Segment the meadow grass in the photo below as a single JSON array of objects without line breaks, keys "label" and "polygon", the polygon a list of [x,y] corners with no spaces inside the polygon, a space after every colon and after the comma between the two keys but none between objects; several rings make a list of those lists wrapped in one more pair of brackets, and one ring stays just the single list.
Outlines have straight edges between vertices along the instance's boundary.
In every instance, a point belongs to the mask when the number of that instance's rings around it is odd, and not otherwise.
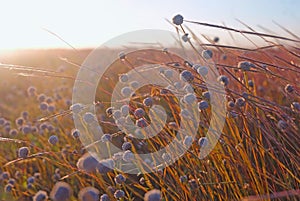
[{"label": "meadow grass", "polygon": [[[205,105],[210,102],[205,94],[207,88],[199,73],[206,69],[195,71],[181,59],[174,56],[180,65],[171,68],[180,72],[187,70],[195,77],[192,82],[198,100],[203,101],[198,132],[188,151],[175,163],[163,169],[157,169],[153,172],[135,175],[122,173],[116,169],[112,171],[93,166],[92,160],[86,161],[86,150],[77,137],[72,134],[74,127],[71,109],[72,88],[80,65],[91,50],[30,50],[1,55],[0,94],[0,117],[3,121],[0,126],[0,199],[11,200],[10,196],[17,200],[31,200],[39,190],[45,191],[51,200],[55,200],[53,186],[59,182],[66,182],[70,187],[69,196],[58,198],[68,200],[79,200],[79,193],[82,200],[99,200],[107,196],[111,199],[130,200],[156,199],[167,200],[265,200],[275,199],[294,200],[299,199],[299,158],[300,110],[299,106],[300,86],[300,55],[299,38],[293,35],[293,39],[250,31],[242,31],[226,27],[191,21],[184,21],[187,25],[191,23],[219,28],[244,35],[253,44],[251,37],[258,37],[266,41],[269,45],[252,49],[246,47],[222,45],[207,36],[199,36],[186,26],[182,25],[179,17],[175,28],[180,36],[188,32],[191,40],[185,35],[184,41],[191,43],[192,51],[198,55],[191,63],[205,63],[208,58],[214,62],[220,74],[224,76],[221,81],[225,83],[227,115],[224,127],[218,144],[208,156],[201,160],[197,157],[211,119],[211,108]],[[117,128],[111,116],[106,114],[112,90],[119,79],[119,75],[124,74],[130,69],[143,64],[161,64],[170,65],[170,58],[159,49],[150,53],[152,60],[141,61],[141,56],[139,52],[128,55],[127,59],[132,63],[125,65],[122,60],[117,60],[100,81],[95,100],[97,111],[97,117],[105,133],[110,134],[109,140],[125,151],[145,153],[157,150],[169,143],[173,139],[179,120],[178,100],[171,95],[163,95],[160,88],[156,86],[149,86],[138,90],[131,100],[131,108],[144,108],[144,110],[131,111],[131,119],[141,118],[150,110],[143,99],[150,97],[165,107],[169,116],[168,123],[158,135],[150,139],[137,140],[127,136]],[[89,198],[84,198],[85,187],[94,187]],[[198,51],[199,47],[207,51],[203,54]],[[108,54],[113,50],[101,50]],[[24,151],[21,147],[27,147],[29,152]],[[41,103],[46,103],[44,111]],[[11,189],[6,189],[12,181]],[[31,129],[26,132],[26,126]],[[28,91],[31,86],[35,88]],[[172,54],[172,49],[167,50]],[[49,106],[54,106],[50,111]]]}]

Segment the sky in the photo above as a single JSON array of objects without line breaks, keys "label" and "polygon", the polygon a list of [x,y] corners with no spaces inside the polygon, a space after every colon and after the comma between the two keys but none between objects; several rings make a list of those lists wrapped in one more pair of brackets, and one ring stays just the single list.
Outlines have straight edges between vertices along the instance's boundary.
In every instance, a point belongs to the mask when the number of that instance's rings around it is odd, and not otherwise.
[{"label": "sky", "polygon": [[[300,36],[300,13],[298,10],[300,7],[300,1],[294,0],[202,0],[153,0],[149,1],[139,0],[103,0],[93,1],[89,0],[81,1],[68,1],[54,0],[36,1],[32,0],[20,1],[12,0],[8,1],[0,0],[0,49],[55,48],[68,48],[68,46],[53,35],[44,30],[46,29],[55,33],[76,48],[93,47],[97,47],[106,41],[124,33],[141,29],[160,29],[173,31],[174,29],[165,19],[171,20],[174,15],[179,13],[183,15],[185,19],[218,24],[226,23],[226,25],[240,29],[246,29],[236,19],[241,20],[259,31],[263,31],[256,25],[261,25],[284,36],[284,33],[271,21],[275,21],[289,29]],[[224,38],[223,43],[230,43],[230,39],[227,33],[210,28],[197,27],[197,32],[212,36],[217,35]],[[194,25],[187,24],[189,27]]]}]

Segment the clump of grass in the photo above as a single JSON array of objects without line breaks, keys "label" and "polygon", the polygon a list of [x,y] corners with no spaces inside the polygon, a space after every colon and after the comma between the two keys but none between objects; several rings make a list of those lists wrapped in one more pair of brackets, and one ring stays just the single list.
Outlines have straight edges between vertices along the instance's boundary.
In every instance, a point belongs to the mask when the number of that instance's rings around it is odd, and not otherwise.
[{"label": "clump of grass", "polygon": [[[76,71],[71,67],[59,72],[50,68],[40,68],[24,65],[1,64],[0,66],[24,77],[18,81],[8,76],[5,82],[0,83],[1,108],[0,127],[1,144],[0,165],[0,194],[4,198],[12,197],[19,199],[47,200],[49,196],[53,200],[144,200],[214,200],[267,199],[284,197],[296,200],[299,195],[299,142],[298,138],[300,126],[299,91],[300,61],[299,40],[251,31],[242,31],[228,27],[186,20],[180,14],[171,19],[178,32],[185,37],[179,39],[191,45],[193,50],[185,53],[197,55],[193,61],[185,61],[172,53],[172,49],[148,50],[152,60],[143,60],[143,50],[126,55],[121,53],[118,60],[100,81],[95,102],[97,115],[86,113],[83,119],[88,125],[98,120],[105,133],[99,141],[105,144],[111,142],[123,151],[115,154],[108,159],[98,161],[85,150],[79,139],[82,135],[73,125],[72,114],[78,114],[91,105],[71,104],[71,90]],[[180,142],[189,149],[178,161],[163,169],[157,167],[150,158],[143,161],[143,167],[154,170],[150,173],[130,174],[122,173],[118,167],[120,160],[131,163],[136,153],[146,153],[153,152],[167,145],[177,133],[180,123],[179,115],[189,117],[188,111],[179,111],[178,101],[190,104],[197,103],[201,116],[195,139],[190,135],[184,136]],[[164,65],[177,71],[182,81],[193,86],[170,83],[169,89],[162,89],[156,85],[136,90],[140,83],[132,82],[121,90],[123,97],[133,95],[129,105],[125,105],[118,111],[107,103],[116,82],[128,83],[128,76],[125,71],[141,64]],[[203,161],[198,158],[199,150],[209,144],[209,139],[204,135],[208,131],[211,118],[211,95],[207,90],[204,80],[211,70],[208,66],[214,62],[221,76],[217,79],[225,88],[227,116],[221,136],[214,150]],[[252,49],[240,47],[221,45],[222,38],[210,40],[205,36],[198,36],[186,25],[191,23],[263,38],[269,46]],[[157,136],[147,139],[142,138],[144,133],[140,131],[126,135],[117,127],[116,122],[131,120],[140,128],[150,125],[149,108],[156,104],[164,105],[168,115],[167,122]],[[182,89],[187,93],[177,100],[171,92],[174,87]],[[70,54],[70,60],[63,59],[70,67],[79,63],[77,55],[72,57],[70,52],[61,54]],[[171,81],[174,75],[171,70],[160,71],[162,77]],[[36,77],[25,87],[22,81],[28,81],[29,76]],[[166,161],[170,161],[170,155],[165,154],[160,157]],[[203,37],[212,43],[208,44],[202,43]],[[55,57],[49,61],[57,62]],[[278,41],[269,41],[270,37]],[[292,45],[283,42],[292,41]],[[41,61],[41,66],[48,62]],[[82,50],[82,55],[88,54]],[[252,44],[251,37],[247,37]],[[61,66],[61,61],[56,64]]]}]

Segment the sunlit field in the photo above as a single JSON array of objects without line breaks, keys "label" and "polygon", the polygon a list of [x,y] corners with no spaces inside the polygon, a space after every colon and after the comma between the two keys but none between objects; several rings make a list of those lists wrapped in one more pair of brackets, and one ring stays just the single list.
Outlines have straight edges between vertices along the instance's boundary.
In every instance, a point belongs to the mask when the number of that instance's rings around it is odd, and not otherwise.
[{"label": "sunlit field", "polygon": [[[67,49],[21,50],[1,53],[0,60],[0,199],[5,200],[63,201],[72,200],[90,201],[125,200],[170,201],[195,200],[300,200],[300,189],[299,160],[300,110],[300,38],[287,29],[284,37],[274,34],[263,34],[251,30],[238,33],[241,37],[245,37],[248,43],[243,45],[222,45],[222,37],[211,38],[189,29],[189,25],[204,26],[220,29],[229,34],[238,32],[239,29],[184,21],[173,18],[170,26],[178,35],[178,43],[190,43],[191,49],[185,53],[197,55],[194,60],[186,61],[175,55],[176,49],[155,46],[150,58],[143,60],[143,53],[121,55],[100,80],[95,99],[96,117],[105,134],[99,140],[107,144],[111,142],[123,151],[105,160],[97,160],[89,154],[80,139],[84,134],[76,130],[73,120],[73,115],[86,106],[79,103],[72,103],[73,88],[79,68],[92,49]],[[142,64],[164,65],[176,71],[193,87],[200,114],[200,119],[195,140],[184,135],[178,142],[190,148],[180,158],[171,165],[164,168],[158,167],[149,160],[143,161],[144,167],[153,170],[132,174],[122,172],[118,166],[120,159],[130,164],[131,153],[150,153],[165,147],[174,137],[178,131],[181,113],[178,99],[169,91],[156,86],[148,86],[140,89],[132,83],[131,88],[135,93],[131,98],[127,117],[141,127],[150,124],[149,113],[150,107],[154,104],[163,105],[168,116],[166,123],[157,135],[148,139],[136,139],[133,133],[124,133],[116,126],[114,112],[109,102],[113,88],[118,81],[126,82],[126,71]],[[208,146],[209,140],[206,136],[212,116],[210,95],[203,79],[210,70],[208,63],[213,63],[220,75],[216,80],[225,88],[225,103],[219,107],[226,107],[225,123],[217,144],[212,151],[203,159],[199,158],[200,148]],[[161,76],[169,80],[173,75],[167,71],[160,71]],[[108,55],[121,49],[102,49],[103,53]],[[256,44],[255,38],[265,41],[268,45]],[[84,121],[88,122],[91,117],[85,114]],[[188,102],[190,97],[183,96],[183,101]],[[185,88],[175,85],[170,82],[170,87]],[[163,155],[161,160],[168,160],[168,156]],[[102,164],[109,163],[110,169]],[[110,148],[104,145],[100,150]],[[188,93],[192,89],[184,89]]]}]

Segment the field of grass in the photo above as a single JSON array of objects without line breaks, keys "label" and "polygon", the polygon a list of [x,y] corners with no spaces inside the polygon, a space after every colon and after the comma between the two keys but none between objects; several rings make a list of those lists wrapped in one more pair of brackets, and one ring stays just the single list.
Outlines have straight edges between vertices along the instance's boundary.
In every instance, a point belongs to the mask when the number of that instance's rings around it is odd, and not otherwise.
[{"label": "field of grass", "polygon": [[[225,87],[226,95],[226,119],[220,139],[211,153],[203,159],[198,158],[200,146],[199,139],[203,140],[208,129],[211,117],[211,107],[200,110],[200,121],[196,138],[186,153],[173,164],[163,169],[147,165],[154,170],[150,173],[130,174],[121,172],[117,167],[113,170],[100,170],[98,162],[91,158],[74,130],[71,107],[73,85],[80,65],[91,50],[26,50],[0,54],[0,199],[5,200],[90,200],[184,200],[299,200],[300,192],[299,158],[300,112],[300,45],[297,36],[292,44],[287,45],[284,39],[276,39],[267,46],[250,49],[244,47],[224,46],[210,39],[210,46],[193,36],[199,48],[212,50],[213,56],[207,61],[200,56],[189,62],[195,64],[199,63],[205,66],[205,62],[214,61],[220,75],[225,75],[229,82]],[[179,122],[177,106],[178,102],[172,95],[166,97],[158,87],[152,86],[139,90],[130,102],[130,118],[134,121],[134,109],[143,108],[147,113],[150,109],[142,104],[145,97],[150,97],[167,108],[168,121],[161,132],[153,138],[141,140],[134,139],[119,131],[110,115],[106,114],[112,90],[122,73],[133,66],[120,67],[123,61],[117,59],[115,65],[100,81],[95,100],[97,118],[105,133],[110,135],[109,140],[125,151],[129,150],[135,153],[145,153],[154,151],[164,146],[172,140]],[[179,67],[171,67],[180,73],[185,70],[190,71],[194,78],[191,82],[195,90],[197,101],[210,101],[203,94],[207,89],[201,77],[194,68],[178,58]],[[144,64],[165,64],[172,62],[161,49],[155,52],[151,61],[144,61]],[[138,66],[137,58],[143,57],[137,54],[127,59]],[[251,62],[250,69],[241,68],[241,62]],[[264,39],[273,38],[253,32],[255,36]],[[124,159],[120,158],[112,158],[115,164]],[[186,30],[182,27],[178,27],[179,33]],[[100,50],[108,53],[119,50]],[[40,192],[45,191],[44,198]],[[84,189],[91,186],[93,189]]]}]

